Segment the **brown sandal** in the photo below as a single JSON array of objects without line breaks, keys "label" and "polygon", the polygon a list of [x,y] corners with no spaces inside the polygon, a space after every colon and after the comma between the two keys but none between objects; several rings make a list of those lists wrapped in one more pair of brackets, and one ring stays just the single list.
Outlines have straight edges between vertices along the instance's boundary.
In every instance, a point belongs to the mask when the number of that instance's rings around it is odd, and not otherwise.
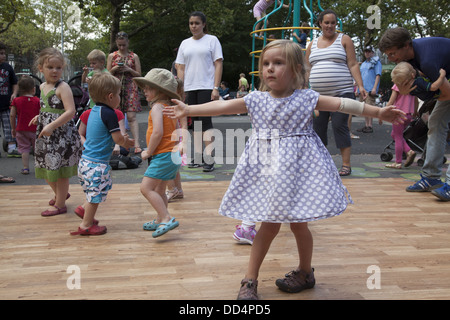
[{"label": "brown sandal", "polygon": [[350,175],[352,171],[350,166],[345,166],[343,165],[340,170],[339,173],[340,176],[346,176]]},{"label": "brown sandal", "polygon": [[405,167],[409,167],[414,161],[416,156],[416,153],[412,150],[411,150],[407,152],[407,157],[404,165]]}]

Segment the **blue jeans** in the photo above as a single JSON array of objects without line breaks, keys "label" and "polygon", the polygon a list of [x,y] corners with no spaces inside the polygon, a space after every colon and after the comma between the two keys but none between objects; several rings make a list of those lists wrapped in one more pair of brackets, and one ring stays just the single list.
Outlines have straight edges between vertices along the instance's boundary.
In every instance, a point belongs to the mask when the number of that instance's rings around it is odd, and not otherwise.
[{"label": "blue jeans", "polygon": [[[442,171],[443,161],[447,144],[446,139],[450,121],[450,100],[445,101],[437,101],[437,102],[428,120],[428,137],[426,147],[426,158],[422,169],[424,177],[435,179],[440,179]],[[450,168],[446,175],[446,183],[450,185]]]}]

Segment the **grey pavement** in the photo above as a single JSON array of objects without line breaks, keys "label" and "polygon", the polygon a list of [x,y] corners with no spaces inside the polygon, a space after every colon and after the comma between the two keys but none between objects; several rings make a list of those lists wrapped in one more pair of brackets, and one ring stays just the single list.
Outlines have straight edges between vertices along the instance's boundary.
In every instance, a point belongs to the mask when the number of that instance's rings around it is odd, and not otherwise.
[{"label": "grey pavement", "polygon": [[[420,167],[415,163],[409,167],[398,170],[385,168],[386,162],[381,161],[380,156],[392,141],[391,134],[391,125],[387,123],[379,125],[378,120],[374,119],[374,133],[357,133],[361,139],[352,139],[352,175],[342,179],[369,178],[404,178],[412,181],[419,179]],[[223,138],[223,154],[225,158],[222,162],[223,157],[216,159],[217,163],[213,172],[204,173],[201,168],[193,169],[186,167],[181,168],[182,181],[225,181],[231,179],[243,146],[236,138],[228,147],[226,139],[227,134],[235,134],[237,129],[242,129],[241,133],[249,132],[251,126],[248,116],[244,115],[238,116],[222,116],[213,118],[214,128],[220,131],[215,135]],[[0,174],[13,177],[16,181],[13,185],[46,185],[44,180],[35,178],[33,165],[30,163],[30,175],[21,175],[22,162],[20,158],[7,158],[5,152],[1,149],[0,168]],[[137,169],[112,170],[113,183],[140,183],[148,164],[144,161]],[[137,118],[139,123],[140,133],[139,139],[141,146],[145,146],[145,135],[147,127],[148,107],[143,112],[139,113]],[[337,167],[341,166],[341,158],[339,154],[339,150],[335,147],[333,135],[329,127],[329,142],[328,149]],[[355,134],[357,129],[364,126],[364,117],[353,117],[352,130]],[[450,161],[450,147],[448,146],[446,151],[447,165]],[[74,184],[78,183],[77,177],[72,177],[70,182]],[[388,151],[394,154],[395,159],[394,144]],[[35,161],[32,156],[30,162]],[[444,172],[447,166],[443,167]],[[416,160],[420,157],[419,153]]]}]

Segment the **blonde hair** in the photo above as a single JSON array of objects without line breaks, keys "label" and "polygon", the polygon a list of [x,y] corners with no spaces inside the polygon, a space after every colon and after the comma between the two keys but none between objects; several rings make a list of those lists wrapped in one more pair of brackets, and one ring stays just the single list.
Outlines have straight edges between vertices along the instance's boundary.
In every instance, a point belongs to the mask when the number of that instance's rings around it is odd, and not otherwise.
[{"label": "blonde hair", "polygon": [[149,105],[152,106],[157,103],[163,104],[167,103],[170,104],[171,100],[171,98],[164,92],[156,87],[148,85],[146,85],[145,84],[144,89],[147,88],[154,89],[156,93],[151,101],[149,101]]},{"label": "blonde hair", "polygon": [[64,68],[65,66],[65,60],[63,55],[59,50],[49,47],[51,48],[46,48],[41,51],[36,58],[35,65],[36,69],[39,70],[39,67],[43,67],[45,62],[49,60],[51,58],[55,58],[60,59],[63,65]]},{"label": "blonde hair", "polygon": [[119,92],[121,88],[121,81],[117,78],[108,73],[104,72],[98,72],[94,74],[89,83],[89,87],[88,88],[91,99],[96,103],[100,102],[104,102],[106,96],[111,93],[115,94]]},{"label": "blonde hair", "polygon": [[[263,65],[264,55],[267,50],[275,48],[281,48],[284,55],[287,63],[287,67],[290,68],[294,75],[294,81],[293,86],[297,89],[301,89],[305,88],[306,84],[306,68],[304,64],[304,56],[301,47],[296,43],[292,41],[288,40],[276,40],[271,42],[262,50],[258,66],[259,72],[260,84],[259,91],[270,91],[270,88],[264,83],[263,74]],[[298,65],[302,65],[299,71]]]},{"label": "blonde hair", "polygon": [[402,83],[414,77],[415,71],[415,70],[412,66],[412,65],[406,62],[399,62],[394,68],[391,72],[391,77],[393,82],[396,84]]},{"label": "blonde hair", "polygon": [[106,61],[106,56],[104,52],[100,50],[96,49],[94,49],[88,54],[87,59],[89,60],[93,60],[105,63]]}]

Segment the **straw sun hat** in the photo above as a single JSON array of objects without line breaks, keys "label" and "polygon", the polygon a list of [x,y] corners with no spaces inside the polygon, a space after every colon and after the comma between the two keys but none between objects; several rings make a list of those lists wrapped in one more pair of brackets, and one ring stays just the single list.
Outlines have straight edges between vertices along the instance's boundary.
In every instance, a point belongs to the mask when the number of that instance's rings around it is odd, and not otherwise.
[{"label": "straw sun hat", "polygon": [[173,74],[169,71],[165,69],[158,68],[154,68],[147,73],[145,77],[136,77],[132,79],[139,87],[143,89],[147,86],[157,89],[164,93],[169,97],[175,99],[181,99],[177,92],[178,84]]}]

